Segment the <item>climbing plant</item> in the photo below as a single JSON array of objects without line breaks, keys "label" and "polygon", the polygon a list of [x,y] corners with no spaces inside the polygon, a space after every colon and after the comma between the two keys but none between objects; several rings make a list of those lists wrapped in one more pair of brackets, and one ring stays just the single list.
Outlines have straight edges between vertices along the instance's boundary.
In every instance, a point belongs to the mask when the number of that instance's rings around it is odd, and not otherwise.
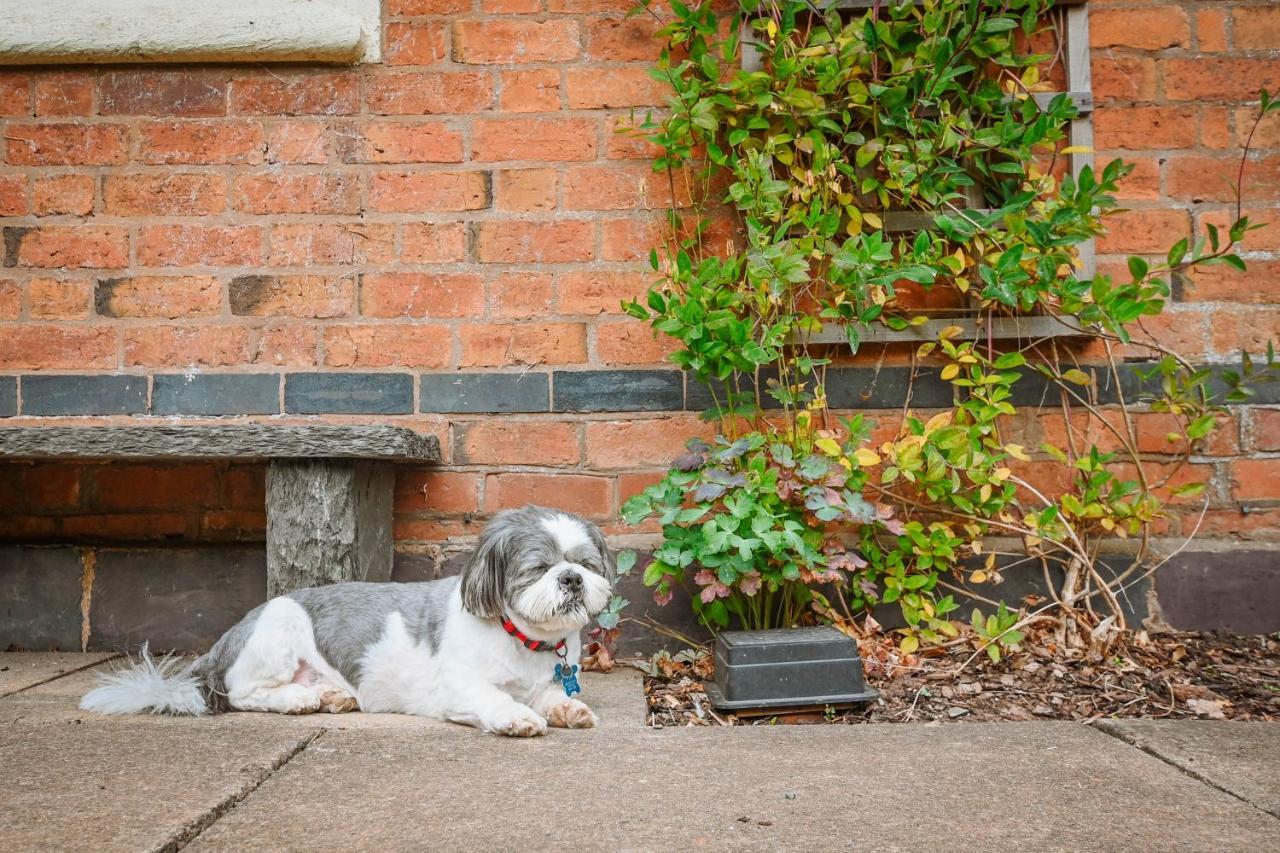
[{"label": "climbing plant", "polygon": [[[685,585],[706,625],[766,628],[827,619],[852,630],[856,616],[881,603],[897,603],[904,618],[898,641],[905,652],[958,635],[955,593],[961,580],[978,591],[1001,580],[1011,561],[1043,570],[1053,599],[1033,614],[972,614],[975,637],[993,659],[1020,640],[1027,624],[1050,619],[1062,642],[1081,645],[1125,627],[1122,591],[1155,568],[1148,539],[1171,499],[1193,500],[1204,484],[1184,482],[1178,471],[1216,427],[1224,402],[1246,400],[1252,382],[1272,377],[1275,353],[1232,372],[1195,369],[1143,324],[1164,309],[1173,279],[1214,263],[1245,268],[1235,249],[1253,226],[1239,211],[1230,227],[1180,241],[1161,259],[1131,257],[1125,275],[1090,274],[1081,261],[1080,246],[1103,232],[1128,166],[1119,161],[1070,174],[1066,128],[1077,112],[1068,96],[1036,99],[1060,70],[1057,25],[1044,0],[939,0],[878,4],[853,14],[809,2],[744,0],[736,5],[673,2],[658,36],[665,45],[652,74],[671,88],[669,110],[634,127],[659,149],[653,168],[666,175],[672,202],[668,232],[650,258],[657,282],[626,310],[677,342],[673,360],[712,393],[707,418],[720,425],[714,442],[692,441],[663,480],[625,504],[627,522],[659,521],[663,538],[642,578],[662,603]],[[888,425],[836,413],[827,392],[828,367],[860,350],[870,328],[909,329],[937,315],[936,306],[977,319],[977,336],[954,324],[906,352],[914,378],[931,369],[953,390],[952,407],[917,415],[907,388],[901,416]],[[1017,440],[1014,402],[1030,388],[1064,417],[1063,439],[1027,446]],[[1174,461],[1153,465],[1139,450],[1134,407],[1169,415]],[[1078,337],[1001,341],[989,334],[996,317],[1048,316]],[[1125,565],[1108,570],[1106,542],[1130,539]],[[925,216],[914,234],[890,230],[887,221],[906,212]],[[761,58],[759,71],[740,68],[744,39]],[[830,326],[844,330],[839,347],[812,342]],[[1137,372],[1120,359],[1137,351],[1151,357]],[[1118,407],[1105,407],[1104,388],[1124,388]],[[1260,114],[1279,108],[1263,91]]]}]

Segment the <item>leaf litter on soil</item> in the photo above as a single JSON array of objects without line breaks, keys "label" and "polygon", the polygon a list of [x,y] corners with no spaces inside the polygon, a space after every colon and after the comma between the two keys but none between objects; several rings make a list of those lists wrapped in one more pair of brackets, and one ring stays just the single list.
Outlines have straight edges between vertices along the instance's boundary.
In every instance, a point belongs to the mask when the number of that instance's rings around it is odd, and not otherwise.
[{"label": "leaf litter on soil", "polygon": [[1014,721],[1038,719],[1089,721],[1104,718],[1280,720],[1280,637],[1174,632],[1138,633],[1116,644],[1105,653],[1063,652],[1045,641],[1031,642],[995,663],[968,643],[932,649],[926,654],[904,655],[889,641],[875,637],[859,641],[868,683],[880,692],[880,698],[860,708],[801,712],[752,717],[714,711],[702,685],[715,677],[712,656],[704,652],[665,656],[643,663],[650,726],[914,722]]}]

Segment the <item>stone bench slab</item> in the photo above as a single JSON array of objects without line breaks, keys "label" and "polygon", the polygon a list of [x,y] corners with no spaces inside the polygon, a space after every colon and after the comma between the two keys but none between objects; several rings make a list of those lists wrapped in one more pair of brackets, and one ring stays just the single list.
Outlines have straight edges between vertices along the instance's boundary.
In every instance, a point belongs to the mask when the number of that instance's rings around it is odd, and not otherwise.
[{"label": "stone bench slab", "polygon": [[125,427],[20,427],[0,428],[0,458],[23,459],[354,459],[396,461],[439,462],[440,450],[438,439],[403,427],[354,425],[278,426],[259,424]]}]

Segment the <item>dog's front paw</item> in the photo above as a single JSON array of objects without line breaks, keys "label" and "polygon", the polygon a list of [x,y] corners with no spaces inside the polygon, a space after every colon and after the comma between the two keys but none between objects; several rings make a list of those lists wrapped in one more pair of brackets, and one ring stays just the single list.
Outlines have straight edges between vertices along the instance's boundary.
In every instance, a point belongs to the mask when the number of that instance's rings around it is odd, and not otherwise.
[{"label": "dog's front paw", "polygon": [[513,737],[532,737],[545,734],[548,722],[527,706],[518,705],[508,714],[496,720],[485,728],[488,730],[500,734]]},{"label": "dog's front paw", "polygon": [[595,727],[600,720],[585,703],[575,699],[569,699],[550,708],[548,712],[547,721],[549,725],[554,727],[574,729]]}]

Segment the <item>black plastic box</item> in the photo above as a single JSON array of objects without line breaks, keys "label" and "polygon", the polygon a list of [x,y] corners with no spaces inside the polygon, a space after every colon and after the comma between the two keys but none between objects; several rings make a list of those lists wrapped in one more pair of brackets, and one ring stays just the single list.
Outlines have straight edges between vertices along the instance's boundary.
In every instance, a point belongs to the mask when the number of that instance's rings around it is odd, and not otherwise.
[{"label": "black plastic box", "polygon": [[816,706],[845,706],[876,699],[879,693],[866,686],[857,642],[830,626],[759,631],[722,632],[717,638],[715,650],[715,682],[705,686],[708,697],[714,708],[726,710],[805,708]]}]

